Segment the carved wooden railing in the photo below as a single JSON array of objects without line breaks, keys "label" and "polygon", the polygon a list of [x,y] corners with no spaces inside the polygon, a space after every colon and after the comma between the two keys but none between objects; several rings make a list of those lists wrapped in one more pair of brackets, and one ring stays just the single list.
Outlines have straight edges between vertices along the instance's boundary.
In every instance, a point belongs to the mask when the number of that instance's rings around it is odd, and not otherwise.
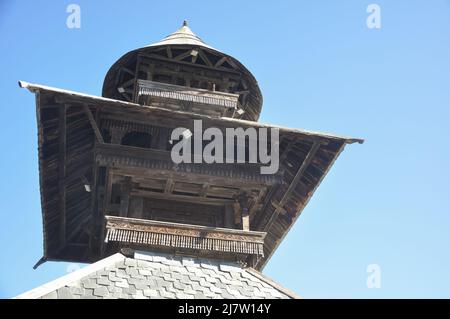
[{"label": "carved wooden railing", "polygon": [[263,257],[263,245],[266,232],[247,231],[223,228],[218,228],[195,225],[166,222],[111,216],[105,216],[106,222],[106,235],[105,242],[117,242],[153,246],[162,246],[176,248],[182,248],[216,252],[235,253],[256,255]]},{"label": "carved wooden railing", "polygon": [[137,87],[137,102],[144,105],[157,105],[179,107],[182,109],[188,109],[200,111],[204,110],[215,111],[220,113],[224,113],[229,110],[233,110],[237,108],[239,95],[228,93],[194,88],[145,80],[138,80]]}]

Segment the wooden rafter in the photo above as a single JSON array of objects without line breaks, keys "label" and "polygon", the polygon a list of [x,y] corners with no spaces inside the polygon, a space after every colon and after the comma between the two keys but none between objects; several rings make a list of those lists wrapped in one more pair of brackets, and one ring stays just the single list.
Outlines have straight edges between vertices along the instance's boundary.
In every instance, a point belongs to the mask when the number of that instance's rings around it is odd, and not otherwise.
[{"label": "wooden rafter", "polygon": [[291,150],[291,148],[295,143],[297,141],[295,137],[293,137],[288,143],[280,156],[279,163],[283,163],[285,159],[286,159],[288,155]]},{"label": "wooden rafter", "polygon": [[206,55],[202,50],[198,50],[198,54],[205,63],[207,66],[212,67],[213,67],[213,65],[211,61],[210,61]]},{"label": "wooden rafter", "polygon": [[268,223],[265,225],[264,230],[266,231],[270,228],[274,221],[282,211],[288,199],[290,198],[291,194],[304,174],[304,173],[310,164],[316,153],[319,149],[322,144],[318,142],[314,142],[311,147],[308,153],[303,162],[297,171],[297,172],[290,184],[287,190],[284,194],[281,200],[277,203],[275,203],[275,207],[277,207],[270,218]]},{"label": "wooden rafter", "polygon": [[121,70],[125,72],[130,74],[130,75],[134,76],[135,73],[131,70],[123,66],[122,66]]},{"label": "wooden rafter", "polygon": [[225,56],[221,58],[214,64],[214,67],[218,67],[222,65],[226,60],[227,62],[227,57]]}]

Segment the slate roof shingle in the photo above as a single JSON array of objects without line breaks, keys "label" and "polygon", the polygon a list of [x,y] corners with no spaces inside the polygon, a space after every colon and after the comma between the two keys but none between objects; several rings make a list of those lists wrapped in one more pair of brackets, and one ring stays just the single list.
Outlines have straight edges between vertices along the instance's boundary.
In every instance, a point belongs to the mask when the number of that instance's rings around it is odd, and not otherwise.
[{"label": "slate roof shingle", "polygon": [[146,252],[137,252],[132,259],[118,253],[63,277],[18,296],[15,298],[62,299],[93,299],[152,299],[156,298],[199,299],[211,298],[238,299],[258,298],[263,299],[277,299],[298,298],[298,296],[275,283],[252,268],[242,268],[236,263],[205,259],[198,259]]}]

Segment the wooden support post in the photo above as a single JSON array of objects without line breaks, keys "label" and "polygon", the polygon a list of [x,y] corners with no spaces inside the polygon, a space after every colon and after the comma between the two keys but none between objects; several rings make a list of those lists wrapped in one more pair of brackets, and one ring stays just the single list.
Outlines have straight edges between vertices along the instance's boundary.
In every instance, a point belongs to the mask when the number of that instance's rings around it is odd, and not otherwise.
[{"label": "wooden support post", "polygon": [[241,211],[241,207],[238,201],[236,200],[233,204],[234,218],[234,222],[237,226],[238,225],[242,223],[242,219],[241,218],[242,216]]},{"label": "wooden support post", "polygon": [[247,193],[243,193],[238,196],[238,198],[239,204],[241,208],[241,209],[242,229],[246,231],[250,231],[250,221],[249,206],[250,198],[248,194]]},{"label": "wooden support post", "polygon": [[248,231],[250,230],[250,218],[248,208],[243,208],[242,213],[242,229]]},{"label": "wooden support post", "polygon": [[156,148],[162,150],[167,150],[167,148],[169,140],[169,129],[165,127],[162,127],[159,131],[158,139],[157,143]]},{"label": "wooden support post", "polygon": [[227,59],[227,57],[223,57],[217,61],[214,66],[214,67],[218,67],[222,65]]},{"label": "wooden support post", "polygon": [[141,219],[145,216],[143,216],[143,212],[144,202],[142,197],[132,196],[130,198],[129,211],[128,215],[132,218],[137,218]]},{"label": "wooden support post", "polygon": [[111,131],[111,144],[121,144],[121,141],[124,134],[124,131],[116,128],[112,128]]},{"label": "wooden support post", "polygon": [[131,187],[131,180],[132,179],[128,178],[121,185],[121,193],[120,212],[120,216],[123,217],[127,217],[128,215],[130,197]]},{"label": "wooden support post", "polygon": [[225,228],[235,228],[234,215],[234,209],[232,204],[226,204],[224,207],[224,224]]}]

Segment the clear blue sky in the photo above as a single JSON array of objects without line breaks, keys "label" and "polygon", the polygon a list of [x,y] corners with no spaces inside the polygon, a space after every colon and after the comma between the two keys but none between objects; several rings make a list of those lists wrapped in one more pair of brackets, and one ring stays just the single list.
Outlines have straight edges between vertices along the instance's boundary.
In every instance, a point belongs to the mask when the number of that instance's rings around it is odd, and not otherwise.
[{"label": "clear blue sky", "polygon": [[[366,144],[347,147],[263,272],[304,297],[450,297],[450,1],[439,0],[351,1],[234,1],[20,1],[2,0],[0,4],[1,136],[0,231],[1,254],[0,271],[0,297],[11,297],[65,274],[69,264],[48,262],[33,272],[32,266],[42,255],[42,231],[38,176],[37,138],[34,96],[16,85],[19,79],[97,95],[101,94],[102,81],[110,65],[127,51],[159,40],[179,27],[183,19],[188,19],[193,30],[209,44],[236,57],[252,71],[259,82],[264,96],[262,122],[366,138]],[[81,7],[81,30],[66,28],[66,5],[77,2]],[[366,28],[366,8],[371,2],[381,5],[381,30]],[[366,285],[368,264],[378,264],[381,268],[381,289],[368,289]]]}]

